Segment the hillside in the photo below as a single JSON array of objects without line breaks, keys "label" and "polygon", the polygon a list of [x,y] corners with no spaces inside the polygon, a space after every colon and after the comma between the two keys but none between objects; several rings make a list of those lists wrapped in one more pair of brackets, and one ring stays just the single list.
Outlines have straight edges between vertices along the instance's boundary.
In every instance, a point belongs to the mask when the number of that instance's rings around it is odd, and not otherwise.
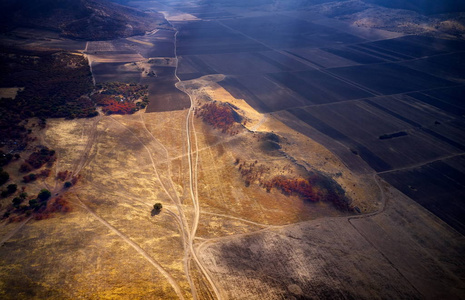
[{"label": "hillside", "polygon": [[465,10],[465,2],[458,0],[444,0],[440,1],[422,0],[407,0],[409,1],[401,0],[363,0],[364,2],[378,5],[390,8],[412,10],[420,13],[427,14],[434,14],[456,12]]},{"label": "hillside", "polygon": [[0,3],[0,23],[3,31],[9,31],[18,27],[27,27],[47,29],[59,32],[62,36],[76,39],[97,40],[103,40],[142,34],[148,31],[161,27],[169,26],[161,14],[144,12],[104,0],[35,0],[31,1],[23,0],[7,0]]}]

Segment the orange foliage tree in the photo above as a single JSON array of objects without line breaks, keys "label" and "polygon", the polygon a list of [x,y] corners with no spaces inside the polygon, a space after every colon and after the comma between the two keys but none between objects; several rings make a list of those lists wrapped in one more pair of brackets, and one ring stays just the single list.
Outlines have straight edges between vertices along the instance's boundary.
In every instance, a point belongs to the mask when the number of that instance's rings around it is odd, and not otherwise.
[{"label": "orange foliage tree", "polygon": [[281,190],[285,194],[289,195],[294,194],[298,195],[304,199],[304,200],[308,200],[313,202],[317,202],[321,200],[321,196],[317,189],[313,187],[307,179],[300,178],[290,179],[286,178],[282,176],[278,176],[273,178],[269,184],[271,187],[275,187]]},{"label": "orange foliage tree", "polygon": [[131,114],[135,112],[136,110],[136,105],[132,102],[116,101],[118,100],[112,99],[110,100],[106,100],[102,109],[102,111],[106,113],[107,114]]},{"label": "orange foliage tree", "polygon": [[232,134],[231,127],[236,123],[236,119],[234,110],[230,107],[226,105],[222,105],[215,102],[211,102],[203,105],[198,109],[197,115],[205,122],[209,124],[215,128],[222,130],[222,132],[228,132]]}]

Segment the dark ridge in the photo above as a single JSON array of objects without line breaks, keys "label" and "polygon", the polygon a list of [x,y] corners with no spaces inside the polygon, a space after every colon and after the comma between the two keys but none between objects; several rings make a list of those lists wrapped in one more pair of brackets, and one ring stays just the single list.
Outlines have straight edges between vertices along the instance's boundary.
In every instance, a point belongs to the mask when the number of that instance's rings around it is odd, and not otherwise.
[{"label": "dark ridge", "polygon": [[19,27],[23,27],[52,30],[60,33],[62,36],[76,39],[95,40],[104,40],[143,34],[147,31],[162,27],[171,27],[160,13],[149,13],[140,11],[136,9],[127,7],[104,0],[4,0],[0,2],[0,31],[7,32]]},{"label": "dark ridge", "polygon": [[435,14],[465,11],[465,2],[462,0],[362,0],[365,2],[382,6],[390,8],[412,10],[424,14]]}]

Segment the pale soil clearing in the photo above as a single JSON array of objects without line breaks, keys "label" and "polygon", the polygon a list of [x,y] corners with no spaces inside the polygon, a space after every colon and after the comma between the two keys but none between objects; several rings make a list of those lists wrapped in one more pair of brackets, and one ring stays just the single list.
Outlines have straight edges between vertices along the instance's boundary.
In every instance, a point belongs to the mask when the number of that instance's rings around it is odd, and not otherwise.
[{"label": "pale soil clearing", "polygon": [[22,87],[13,87],[11,88],[0,88],[0,98],[6,98],[15,99],[18,92],[24,90],[24,88]]}]

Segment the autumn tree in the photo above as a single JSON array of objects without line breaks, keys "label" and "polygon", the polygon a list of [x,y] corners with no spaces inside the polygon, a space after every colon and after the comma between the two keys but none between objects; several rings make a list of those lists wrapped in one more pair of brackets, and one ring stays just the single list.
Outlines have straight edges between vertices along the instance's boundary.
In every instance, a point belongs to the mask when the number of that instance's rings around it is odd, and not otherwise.
[{"label": "autumn tree", "polygon": [[58,180],[65,181],[68,177],[70,174],[71,173],[67,170],[63,171],[58,172],[57,176],[56,176]]},{"label": "autumn tree", "polygon": [[224,104],[220,104],[216,102],[213,102],[202,105],[197,112],[197,116],[201,118],[205,122],[209,124],[215,128],[223,131],[221,132],[229,132],[230,134],[234,134],[231,130],[233,125],[235,124],[240,117],[229,105]]}]

